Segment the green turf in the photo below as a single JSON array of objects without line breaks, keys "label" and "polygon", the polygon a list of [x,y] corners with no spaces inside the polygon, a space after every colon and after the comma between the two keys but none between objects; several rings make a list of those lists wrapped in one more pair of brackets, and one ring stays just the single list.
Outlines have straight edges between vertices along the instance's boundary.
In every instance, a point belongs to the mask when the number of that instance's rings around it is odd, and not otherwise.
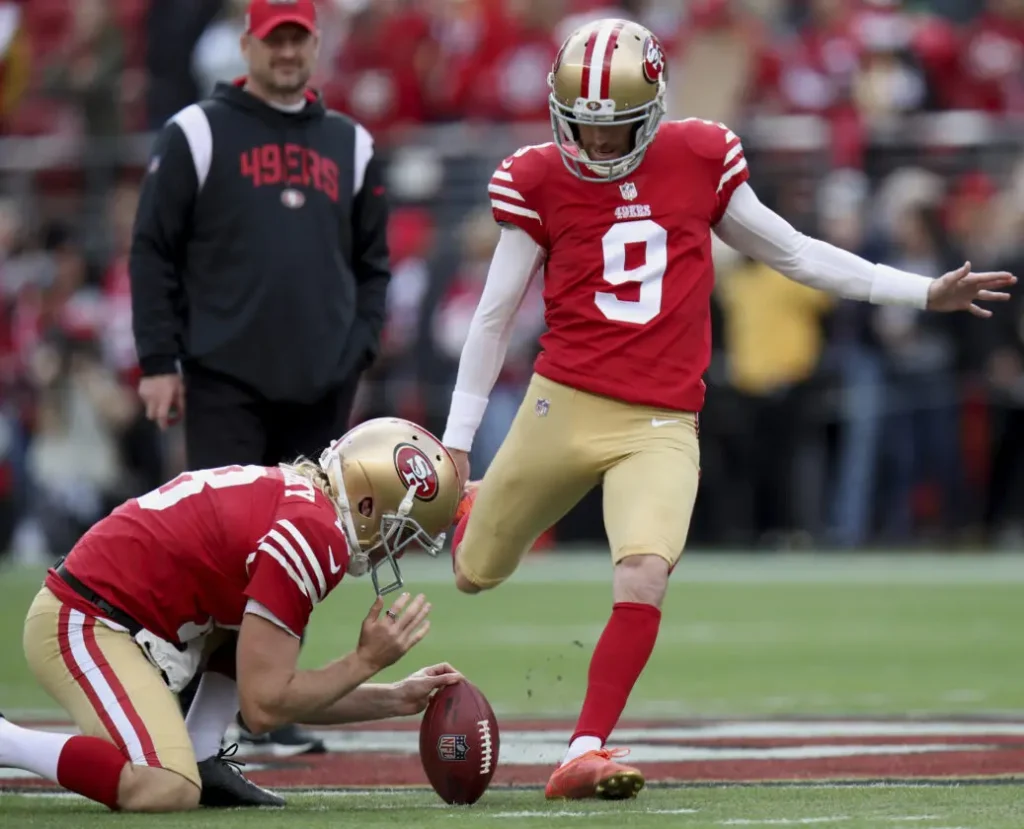
[{"label": "green turf", "polygon": [[196,829],[205,825],[225,829],[334,829],[338,827],[472,827],[476,829],[507,829],[556,826],[660,829],[717,827],[825,826],[840,829],[953,829],[1020,829],[1024,816],[1020,786],[879,787],[875,788],[767,787],[746,787],[649,790],[635,801],[622,803],[547,803],[539,792],[492,791],[473,807],[447,807],[430,793],[390,792],[341,797],[328,794],[291,795],[286,810],[264,811],[241,810],[158,816],[112,815],[83,801],[11,797],[0,797],[0,822],[6,826],[44,829],[132,827],[168,829]]},{"label": "green turf", "polygon": [[[867,715],[1024,713],[1024,672],[1019,638],[1024,627],[1024,558],[690,556],[674,577],[655,654],[633,695],[626,716],[863,714]],[[111,815],[80,800],[0,796],[0,827],[133,827],[245,829],[397,826],[529,827],[534,826],[640,827],[835,826],[839,828],[1018,829],[1024,825],[1024,788],[1017,784],[960,786],[648,788],[636,802],[621,804],[547,804],[540,793],[492,789],[475,808],[448,808],[430,792],[292,795],[286,812],[236,812],[147,817]],[[452,590],[447,562],[413,562],[406,569],[411,589],[426,591],[435,606],[431,635],[404,662],[382,676],[391,679],[430,661],[449,660],[478,683],[502,715],[576,714],[580,702],[589,656],[610,609],[609,565],[605,556],[552,557],[526,565],[512,581],[487,596],[465,597]],[[27,672],[20,646],[22,619],[41,578],[39,571],[0,571],[0,635],[9,645],[0,664],[0,711],[53,709]],[[371,595],[368,582],[348,582],[317,609],[302,660],[318,665],[353,648]]]},{"label": "green turf", "polygon": [[[638,716],[961,713],[1024,710],[1024,662],[1020,657],[1020,631],[1024,629],[1024,565],[979,556],[968,559],[844,559],[841,566],[827,556],[784,560],[693,556],[677,571],[666,605],[657,649],[633,694],[627,714]],[[449,584],[444,561],[409,567],[411,589],[422,589],[433,602],[432,630],[425,641],[381,678],[393,678],[431,661],[449,661],[475,680],[501,715],[575,714],[583,691],[589,656],[610,610],[606,558],[550,558],[490,594],[464,597]],[[17,570],[0,573],[0,637],[10,645],[0,666],[0,710],[39,709],[53,706],[28,673],[20,647],[22,617],[39,583],[40,573]],[[308,665],[318,665],[353,648],[372,592],[367,581],[345,582],[315,613],[302,660]]]}]

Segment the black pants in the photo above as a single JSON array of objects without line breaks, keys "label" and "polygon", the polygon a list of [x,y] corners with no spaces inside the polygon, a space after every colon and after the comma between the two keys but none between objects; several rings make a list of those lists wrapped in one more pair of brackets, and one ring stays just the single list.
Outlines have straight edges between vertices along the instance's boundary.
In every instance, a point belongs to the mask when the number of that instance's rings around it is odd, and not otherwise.
[{"label": "black pants", "polygon": [[186,399],[184,422],[188,469],[198,469],[237,464],[273,465],[292,461],[300,454],[316,460],[323,449],[347,430],[359,378],[353,378],[312,404],[285,403],[265,400],[252,390],[227,377],[193,367],[185,372]]},{"label": "black pants", "polygon": [[[322,450],[347,430],[358,382],[358,375],[312,404],[284,403],[265,400],[252,390],[228,377],[190,366],[185,372],[185,415],[184,419],[187,465],[192,470],[239,464],[273,465],[294,460],[301,455],[317,461]],[[179,695],[183,711],[187,711],[195,695],[199,680],[199,676]]]}]

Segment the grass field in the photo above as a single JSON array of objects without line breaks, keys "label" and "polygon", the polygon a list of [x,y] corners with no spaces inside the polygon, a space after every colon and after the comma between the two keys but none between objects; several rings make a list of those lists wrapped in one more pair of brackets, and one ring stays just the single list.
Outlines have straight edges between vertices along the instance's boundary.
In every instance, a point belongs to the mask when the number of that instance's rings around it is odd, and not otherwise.
[{"label": "grass field", "polygon": [[[286,812],[223,814],[217,827],[381,825],[535,826],[585,817],[587,825],[656,827],[826,825],[845,827],[1024,827],[1024,734],[1024,556],[688,556],[674,577],[655,654],[634,692],[621,733],[652,784],[631,804],[547,804],[537,788],[569,732],[582,696],[589,656],[610,609],[609,563],[599,554],[546,555],[526,563],[514,580],[491,594],[470,598],[453,591],[445,561],[411,563],[405,568],[410,588],[425,592],[435,605],[429,638],[384,678],[393,678],[433,661],[448,660],[478,684],[494,705],[503,726],[499,774],[485,798],[472,808],[449,808],[424,788],[336,790],[355,785],[342,766],[302,767],[288,777],[277,767],[263,767],[261,783],[299,786]],[[21,621],[42,574],[13,570],[0,573],[0,634],[9,644],[0,667],[0,708],[15,719],[58,717],[28,674],[20,648]],[[0,796],[0,826],[111,825],[191,827],[208,824],[211,815],[151,818],[109,816],[78,799]],[[371,594],[368,583],[353,580],[317,609],[303,659],[312,666],[352,649]],[[364,740],[379,783],[395,787],[419,784],[412,722],[390,734],[352,733],[330,745],[354,762]],[[942,726],[888,729],[878,723],[909,718],[942,718]],[[815,728],[794,728],[792,718],[818,718]],[[962,723],[981,716],[999,721],[979,728]],[[24,789],[16,780],[0,778],[0,788]]]}]

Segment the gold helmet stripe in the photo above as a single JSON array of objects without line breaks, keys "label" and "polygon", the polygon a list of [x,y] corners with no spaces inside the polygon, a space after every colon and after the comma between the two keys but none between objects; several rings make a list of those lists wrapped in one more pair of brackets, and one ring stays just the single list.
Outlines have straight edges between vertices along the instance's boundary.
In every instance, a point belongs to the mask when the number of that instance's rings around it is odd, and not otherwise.
[{"label": "gold helmet stripe", "polygon": [[603,100],[608,98],[610,94],[611,66],[616,44],[623,26],[623,20],[607,20],[588,39],[584,56],[584,65],[581,74],[581,97],[593,100]]}]

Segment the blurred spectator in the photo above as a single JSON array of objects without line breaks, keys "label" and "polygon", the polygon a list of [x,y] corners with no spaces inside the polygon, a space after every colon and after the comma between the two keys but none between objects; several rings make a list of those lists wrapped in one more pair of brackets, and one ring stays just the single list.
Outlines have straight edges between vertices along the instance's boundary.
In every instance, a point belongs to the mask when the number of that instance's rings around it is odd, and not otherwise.
[{"label": "blurred spectator", "polygon": [[984,4],[984,11],[968,31],[965,42],[960,52],[959,77],[961,83],[955,103],[959,107],[1005,113],[1009,112],[1018,113],[1024,111],[1024,0],[988,0]]},{"label": "blurred spectator", "polygon": [[350,114],[383,142],[389,130],[427,120],[428,112],[424,91],[425,76],[436,49],[431,39],[428,19],[415,7],[397,0],[375,0],[371,3],[360,3],[349,22],[347,34],[337,52],[333,75],[324,87],[326,105]]},{"label": "blurred spectator", "polygon": [[34,507],[51,556],[65,555],[84,531],[123,500],[126,496],[117,445],[119,434],[135,417],[139,404],[134,395],[120,386],[111,372],[103,364],[94,342],[56,337],[48,338],[36,348],[32,357],[31,376],[39,394],[36,434],[29,450],[28,465],[36,497]]},{"label": "blurred spectator", "polygon": [[561,18],[566,0],[464,0],[448,7],[437,30],[441,49],[429,78],[429,93],[437,111],[443,118],[458,115],[469,119],[546,121],[549,117],[547,78],[559,45],[553,34],[554,26]]},{"label": "blurred spectator", "polygon": [[146,61],[147,87],[147,127],[151,130],[159,129],[174,114],[198,99],[200,95],[192,70],[192,56],[196,44],[205,29],[216,18],[222,7],[222,0],[149,0],[146,19],[147,39]]},{"label": "blurred spectator", "polygon": [[6,132],[6,125],[16,109],[29,85],[31,62],[27,32],[25,31],[21,6],[15,2],[0,2],[0,134]]},{"label": "blurred spectator", "polygon": [[[874,331],[882,344],[888,376],[887,415],[883,439],[883,453],[888,491],[882,500],[882,530],[886,539],[899,544],[910,543],[918,526],[919,496],[931,497],[922,507],[949,530],[960,529],[966,519],[959,454],[959,393],[956,376],[958,320],[913,309],[889,306],[872,310]],[[892,250],[887,262],[893,266],[936,277],[961,265],[963,259],[947,244],[936,205],[919,204],[909,206],[892,229]]]},{"label": "blurred spectator", "polygon": [[392,265],[392,272],[387,301],[387,317],[381,338],[380,352],[373,366],[364,373],[356,406],[357,418],[364,419],[395,414],[420,423],[425,416],[419,385],[416,351],[419,344],[420,323],[424,300],[430,284],[429,260],[433,246],[434,226],[429,212],[414,207],[395,210],[389,219],[388,242]]},{"label": "blurred spectator", "polygon": [[103,0],[75,0],[72,29],[67,42],[59,55],[47,69],[44,85],[49,94],[69,100],[79,109],[86,134],[95,137],[115,137],[121,133],[121,76],[124,66],[123,37],[114,20],[111,6]]},{"label": "blurred spectator", "polygon": [[248,0],[226,0],[221,17],[206,28],[196,44],[192,57],[193,72],[199,97],[209,97],[217,81],[231,81],[246,74],[246,65],[238,46],[245,29],[245,17]]},{"label": "blurred spectator", "polygon": [[[537,339],[542,331],[544,309],[541,279],[535,278],[531,283],[515,317],[505,362],[492,392],[471,452],[471,466],[474,479],[483,475],[504,439],[521,403],[531,374]],[[440,302],[434,316],[432,328],[437,353],[451,362],[453,375],[469,332],[469,327],[483,290],[493,252],[498,240],[499,229],[493,219],[489,208],[482,208],[468,216],[460,230],[462,254],[461,266]]]},{"label": "blurred spectator", "polygon": [[[387,190],[394,207],[389,239],[394,274],[380,359],[361,387],[358,418],[395,413],[442,428],[454,366],[484,281],[495,234],[480,177],[517,146],[550,140],[546,77],[558,45],[571,29],[598,16],[638,19],[658,34],[669,56],[668,118],[702,117],[725,122],[741,136],[761,193],[809,181],[819,188],[815,203],[789,204],[785,216],[845,249],[937,275],[969,258],[976,269],[1024,270],[1024,163],[1011,175],[1023,144],[1014,120],[1024,109],[1024,0],[322,0],[322,64],[314,78],[330,102],[369,126],[388,164]],[[721,260],[713,313],[721,337],[708,375],[709,393],[703,428],[705,526],[694,530],[702,543],[781,541],[795,529],[826,530],[828,541],[845,548],[920,538],[922,529],[955,529],[987,494],[983,517],[993,539],[1008,543],[1023,512],[1021,291],[990,320],[960,327],[943,318],[840,301],[828,308],[757,266]],[[61,364],[61,389],[74,386],[79,403],[89,398],[72,368],[101,358],[108,381],[133,398],[138,378],[124,255],[147,138],[123,134],[138,129],[130,102],[145,90],[150,130],[209,91],[213,82],[245,73],[237,52],[243,0],[0,0],[0,131],[46,139],[5,145],[0,172],[0,549],[15,517],[42,514],[26,481],[27,458],[50,457],[56,435],[101,433],[97,476],[54,496],[68,538],[75,530],[69,514],[90,512],[113,474],[122,493],[157,484],[184,461],[136,414],[124,421],[66,411],[66,423],[51,417],[67,392],[39,384],[39,365]],[[474,451],[474,470],[482,473],[518,404],[542,323],[539,278],[521,308],[512,348]],[[779,303],[791,324],[757,339],[759,304]],[[757,445],[767,423],[780,437]],[[79,144],[82,133],[106,141]],[[746,537],[728,535],[745,521]]]},{"label": "blurred spectator", "polygon": [[[830,358],[839,386],[838,409],[838,448],[830,512],[826,519],[829,541],[842,548],[860,547],[868,541],[873,525],[873,504],[885,401],[885,383],[883,355],[870,327],[873,308],[863,303],[839,299],[832,318]],[[841,248],[860,254],[870,261],[880,261],[884,252],[871,242],[866,220],[871,195],[867,178],[863,173],[846,170],[833,173],[819,188],[817,205],[821,223],[821,238]]]},{"label": "blurred spectator", "polygon": [[762,263],[745,260],[729,273],[720,273],[716,290],[723,309],[724,325],[723,336],[730,383],[738,395],[745,422],[733,457],[744,466],[737,476],[748,488],[746,509],[736,510],[751,532],[748,541],[771,546],[793,542],[798,527],[793,470],[810,421],[807,415],[809,385],[817,370],[824,346],[822,320],[834,302],[832,296],[809,288],[784,277]]},{"label": "blurred spectator", "polygon": [[[739,127],[740,117],[751,109],[766,110],[776,107],[780,66],[778,56],[770,45],[767,32],[759,20],[743,13],[740,0],[696,0],[690,7],[690,17],[681,37],[673,65],[668,110],[670,117],[699,117]],[[716,78],[715,84],[700,83],[699,78]]]}]

